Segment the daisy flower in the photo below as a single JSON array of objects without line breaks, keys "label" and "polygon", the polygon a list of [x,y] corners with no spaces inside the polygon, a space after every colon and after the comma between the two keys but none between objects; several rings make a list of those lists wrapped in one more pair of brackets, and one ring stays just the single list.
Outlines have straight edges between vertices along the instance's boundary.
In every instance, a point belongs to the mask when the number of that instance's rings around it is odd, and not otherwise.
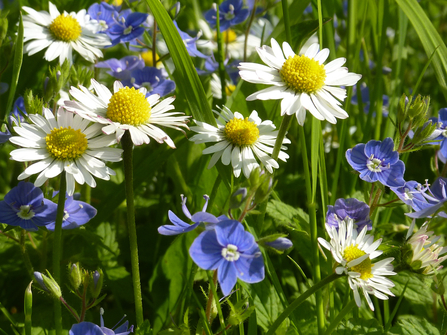
[{"label": "daisy flower", "polygon": [[175,108],[171,103],[176,99],[172,97],[167,98],[160,102],[160,96],[156,93],[146,98],[147,90],[144,86],[138,89],[126,87],[119,81],[115,81],[114,86],[114,93],[112,94],[108,88],[92,79],[91,83],[97,95],[92,94],[87,88],[80,86],[80,89],[72,87],[69,93],[78,101],[66,101],[65,106],[67,109],[78,114],[84,118],[104,125],[102,130],[106,135],[115,134],[118,142],[127,129],[130,133],[132,142],[136,145],[148,144],[151,137],[160,143],[166,142],[171,148],[175,148],[174,142],[166,133],[155,125],[159,125],[175,129],[184,132],[180,127],[188,129],[186,122],[189,117],[179,112],[168,112]]},{"label": "daisy flower", "polygon": [[95,20],[91,20],[85,9],[82,10],[77,13],[73,12],[69,13],[65,12],[62,15],[53,3],[49,2],[49,12],[43,11],[38,12],[31,8],[26,6],[21,7],[29,14],[23,17],[24,25],[24,51],[30,56],[46,48],[47,48],[44,58],[48,61],[52,61],[58,57],[61,65],[66,58],[72,64],[72,53],[73,49],[79,53],[82,57],[91,62],[95,62],[96,58],[104,57],[102,53],[97,47],[104,47],[111,44],[109,37],[105,34],[94,34],[99,30],[99,22]]},{"label": "daisy flower", "polygon": [[[196,143],[204,143],[217,142],[217,143],[205,149],[202,154],[213,154],[208,166],[208,168],[213,167],[220,158],[225,166],[231,163],[236,177],[240,176],[242,170],[247,179],[249,178],[251,171],[260,166],[255,157],[256,156],[271,174],[274,168],[279,168],[278,163],[268,155],[272,154],[278,132],[272,121],[262,121],[258,116],[257,112],[253,111],[250,116],[245,118],[238,112],[233,113],[230,109],[224,106],[221,112],[213,111],[221,118],[217,120],[217,128],[204,122],[196,121],[197,126],[191,127],[191,130],[197,132],[190,140]],[[285,152],[280,151],[278,158],[284,161],[289,157]],[[287,144],[291,141],[285,138],[282,144]],[[285,145],[280,148],[286,150]]]},{"label": "daisy flower", "polygon": [[324,61],[329,57],[329,49],[319,50],[318,44],[311,45],[303,55],[296,55],[288,43],[284,41],[282,49],[275,39],[271,39],[272,47],[264,46],[256,49],[260,57],[267,66],[254,63],[241,63],[239,67],[241,79],[252,83],[274,85],[251,94],[246,100],[260,100],[281,99],[281,115],[296,115],[299,124],[303,126],[307,110],[315,117],[320,120],[326,120],[331,123],[336,124],[336,118],[345,119],[348,115],[345,110],[340,107],[342,102],[346,97],[346,89],[336,86],[354,86],[362,76],[358,74],[349,73],[347,68],[341,66],[346,62],[346,58],[337,58],[324,66]]},{"label": "daisy flower", "polygon": [[93,176],[106,180],[110,180],[110,175],[115,175],[114,171],[106,166],[104,161],[116,162],[121,160],[121,149],[107,147],[117,142],[113,136],[106,136],[101,131],[101,126],[97,124],[90,124],[90,121],[59,108],[55,117],[49,109],[43,108],[43,115],[35,114],[28,115],[33,124],[23,123],[19,126],[14,127],[14,131],[19,135],[10,138],[11,142],[22,147],[11,152],[11,159],[22,162],[38,161],[29,166],[18,177],[19,181],[28,178],[34,174],[38,175],[33,185],[39,187],[45,183],[47,179],[58,176],[61,172],[66,171],[67,192],[69,196],[73,195],[75,188],[75,181],[81,184],[87,183],[90,187],[95,187],[96,183]]},{"label": "daisy flower", "polygon": [[390,290],[390,288],[394,287],[394,283],[384,276],[394,275],[393,266],[390,264],[395,258],[387,258],[375,263],[371,261],[383,253],[377,249],[381,243],[381,239],[374,242],[374,237],[371,235],[366,235],[367,227],[365,225],[359,234],[354,227],[353,219],[348,218],[346,221],[340,221],[338,229],[326,223],[326,229],[331,239],[330,243],[322,238],[318,238],[319,243],[325,248],[330,250],[335,260],[339,265],[335,270],[337,274],[347,274],[350,287],[353,291],[356,304],[359,308],[362,304],[358,288],[361,288],[364,296],[371,310],[374,310],[374,306],[369,295],[372,294],[382,300],[388,300],[388,295],[394,296]]}]

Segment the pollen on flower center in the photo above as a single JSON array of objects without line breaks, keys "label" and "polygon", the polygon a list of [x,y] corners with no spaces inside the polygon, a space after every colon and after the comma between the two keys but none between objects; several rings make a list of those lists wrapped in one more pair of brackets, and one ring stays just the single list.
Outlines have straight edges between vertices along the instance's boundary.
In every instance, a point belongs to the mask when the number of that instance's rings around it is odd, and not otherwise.
[{"label": "pollen on flower center", "polygon": [[68,42],[72,41],[76,41],[79,37],[81,35],[82,29],[78,21],[74,17],[65,14],[61,14],[53,20],[49,27],[50,32],[51,32],[55,39],[62,41]]},{"label": "pollen on flower center", "polygon": [[223,39],[227,44],[235,41],[237,37],[236,33],[231,29],[228,29],[222,33],[223,37]]},{"label": "pollen on flower center", "polygon": [[31,210],[31,206],[29,205],[22,205],[21,207],[20,205],[20,210],[21,211],[17,212],[17,216],[21,218],[22,219],[28,220],[34,217],[35,213]]},{"label": "pollen on flower center", "polygon": [[227,122],[225,126],[224,134],[226,139],[231,143],[240,147],[245,146],[249,146],[253,144],[258,140],[259,136],[259,130],[255,123],[247,119],[249,118],[241,119],[235,118]]},{"label": "pollen on flower center", "polygon": [[283,65],[280,71],[281,77],[288,87],[298,93],[305,93],[310,94],[316,92],[324,86],[326,75],[324,65],[313,59],[303,56],[296,55],[293,57],[289,56]]},{"label": "pollen on flower center", "polygon": [[[359,264],[352,267],[348,270],[360,273],[360,279],[366,280],[373,277],[371,271],[372,265],[369,257],[363,261]],[[352,245],[345,248],[343,253],[343,257],[348,263],[365,255],[366,253],[358,248],[357,245]]]},{"label": "pollen on flower center", "polygon": [[60,160],[73,160],[79,158],[86,150],[88,146],[88,141],[85,134],[79,129],[75,130],[70,127],[67,128],[63,127],[58,128],[54,128],[45,138],[46,142],[46,147],[51,157]]},{"label": "pollen on flower center", "polygon": [[227,247],[222,249],[221,254],[227,261],[236,261],[240,258],[240,254],[238,251],[238,247],[234,245],[230,244],[228,244]]},{"label": "pollen on flower center", "polygon": [[382,162],[381,160],[373,157],[372,157],[368,159],[367,164],[366,164],[369,170],[375,172],[381,172],[382,170],[381,166]]},{"label": "pollen on flower center", "polygon": [[126,87],[122,88],[112,96],[108,105],[106,115],[111,121],[118,122],[121,124],[127,124],[137,126],[146,123],[151,114],[151,107],[144,94],[143,94],[134,88]]}]

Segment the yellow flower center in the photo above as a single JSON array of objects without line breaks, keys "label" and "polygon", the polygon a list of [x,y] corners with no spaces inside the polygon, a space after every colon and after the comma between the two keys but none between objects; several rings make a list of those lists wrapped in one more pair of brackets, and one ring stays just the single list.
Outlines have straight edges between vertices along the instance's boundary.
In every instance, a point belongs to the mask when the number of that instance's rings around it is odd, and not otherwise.
[{"label": "yellow flower center", "polygon": [[320,89],[324,85],[326,77],[326,72],[323,64],[320,63],[303,55],[303,56],[296,55],[293,57],[289,56],[287,60],[284,63],[280,72],[282,78],[289,88],[298,93],[305,93],[309,94],[314,93]]},{"label": "yellow flower center", "polygon": [[69,15],[61,14],[53,20],[49,27],[50,32],[51,32],[55,39],[67,42],[76,41],[81,34],[82,30],[81,26],[76,19]]},{"label": "yellow flower center", "polygon": [[[362,261],[361,263],[350,268],[350,271],[352,271],[360,273],[360,279],[366,280],[373,277],[373,275],[371,272],[372,265],[369,257]],[[343,253],[343,257],[348,263],[360,257],[365,255],[366,253],[358,248],[357,245],[352,245],[345,248]]]},{"label": "yellow flower center", "polygon": [[162,63],[157,61],[161,58],[157,55],[159,54],[156,54],[156,64],[154,64],[153,59],[153,55],[152,51],[149,50],[142,53],[141,52],[141,57],[143,60],[146,66],[160,68],[162,65]]},{"label": "yellow flower center", "polygon": [[52,158],[60,160],[74,160],[80,157],[86,150],[88,146],[88,141],[84,133],[82,133],[80,129],[76,130],[70,127],[67,128],[61,127],[59,128],[55,128],[45,137],[47,150]]},{"label": "yellow flower center", "polygon": [[227,96],[231,96],[231,94],[235,91],[236,87],[236,86],[232,84],[227,84],[229,85],[226,85],[225,91]]},{"label": "yellow flower center", "polygon": [[226,139],[231,143],[237,146],[241,147],[245,146],[249,146],[253,144],[258,140],[259,136],[259,130],[255,123],[247,119],[249,118],[242,119],[234,118],[229,121],[225,126],[224,134]]},{"label": "yellow flower center", "polygon": [[126,87],[122,88],[112,96],[108,105],[106,117],[115,122],[137,126],[146,123],[150,117],[151,113],[151,107],[144,94],[143,94],[134,88]]},{"label": "yellow flower center", "polygon": [[223,37],[223,39],[227,44],[235,41],[237,37],[236,33],[231,29],[228,29],[222,33]]}]

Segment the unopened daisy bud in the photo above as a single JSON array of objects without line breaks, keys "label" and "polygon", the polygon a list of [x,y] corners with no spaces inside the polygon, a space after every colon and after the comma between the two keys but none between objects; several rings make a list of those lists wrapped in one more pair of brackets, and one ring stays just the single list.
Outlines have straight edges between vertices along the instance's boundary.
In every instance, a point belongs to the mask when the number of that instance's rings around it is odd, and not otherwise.
[{"label": "unopened daisy bud", "polygon": [[73,289],[76,290],[78,289],[82,282],[82,271],[79,266],[79,263],[72,263],[74,264],[69,264],[69,279]]},{"label": "unopened daisy bud", "polygon": [[[420,274],[430,275],[444,267],[440,264],[447,258],[447,247],[443,247],[436,244],[440,237],[433,235],[433,231],[427,231],[428,227],[426,222],[422,227],[407,240],[406,246],[404,246],[403,259],[412,270]],[[415,221],[414,219],[408,231],[413,231],[415,225]]]},{"label": "unopened daisy bud", "polygon": [[420,117],[425,117],[429,108],[430,102],[430,98],[428,97],[422,97],[418,95],[414,101],[410,104],[408,111],[408,115],[410,119],[414,119]]},{"label": "unopened daisy bud", "polygon": [[233,193],[230,199],[230,201],[229,208],[232,209],[239,208],[242,204],[246,198],[248,193],[247,188],[239,188],[238,190]]},{"label": "unopened daisy bud", "polygon": [[37,96],[33,96],[33,94],[32,90],[27,90],[24,95],[24,101],[25,109],[28,114],[41,114],[42,112],[43,104],[43,100]]},{"label": "unopened daisy bud", "polygon": [[103,277],[104,277],[103,273],[101,269],[98,269],[100,270],[96,270],[92,275],[92,278],[93,280],[90,286],[92,296],[94,297],[92,298],[97,298],[100,294],[102,289],[103,283]]}]

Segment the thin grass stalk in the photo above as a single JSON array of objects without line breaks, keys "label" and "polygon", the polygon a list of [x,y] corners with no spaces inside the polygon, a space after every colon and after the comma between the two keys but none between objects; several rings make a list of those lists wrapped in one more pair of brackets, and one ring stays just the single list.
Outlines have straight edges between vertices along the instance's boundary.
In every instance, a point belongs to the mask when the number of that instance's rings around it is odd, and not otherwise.
[{"label": "thin grass stalk", "polygon": [[324,335],[330,335],[335,329],[338,325],[343,319],[351,310],[355,305],[355,300],[351,300],[340,312],[337,316],[331,323],[328,327]]},{"label": "thin grass stalk", "polygon": [[286,40],[288,43],[292,43],[290,26],[289,13],[288,9],[289,7],[288,2],[287,0],[283,0],[281,1],[282,5],[282,9],[284,26],[286,36]]},{"label": "thin grass stalk", "polygon": [[[66,173],[65,171],[61,173],[60,184],[57,211],[54,234],[53,247],[53,277],[56,282],[62,287],[61,282],[61,272],[60,265],[62,254],[62,225],[64,214],[65,201],[66,193]],[[54,301],[54,319],[55,323],[56,335],[62,335],[62,321],[61,304],[59,299],[55,298]]]},{"label": "thin grass stalk", "polygon": [[131,261],[132,279],[135,304],[135,309],[137,326],[140,326],[144,322],[143,313],[141,285],[139,267],[139,263],[138,248],[135,218],[133,183],[133,143],[129,131],[126,131],[122,139],[125,185],[127,208],[127,218],[129,239],[130,245]]},{"label": "thin grass stalk", "polygon": [[216,36],[218,47],[217,57],[217,61],[219,65],[218,69],[221,85],[221,92],[222,96],[221,100],[221,104],[225,106],[226,100],[226,85],[225,76],[226,78],[224,61],[225,59],[225,53],[223,37],[222,33],[220,30],[219,7],[216,3]]},{"label": "thin grass stalk", "polygon": [[266,334],[267,335],[273,335],[284,320],[299,306],[308,298],[316,292],[317,292],[331,282],[335,280],[341,276],[334,273],[324,279],[310,288],[291,303],[288,308],[285,309],[272,325]]}]

